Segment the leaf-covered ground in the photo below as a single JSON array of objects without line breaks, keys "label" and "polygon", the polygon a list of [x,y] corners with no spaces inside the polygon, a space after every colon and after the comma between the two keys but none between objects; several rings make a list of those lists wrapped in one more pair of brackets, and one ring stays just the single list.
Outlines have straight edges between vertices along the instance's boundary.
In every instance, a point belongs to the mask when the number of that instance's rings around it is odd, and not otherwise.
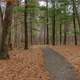
[{"label": "leaf-covered ground", "polygon": [[51,46],[49,47],[56,51],[61,55],[65,57],[66,60],[67,58],[67,61],[71,63],[74,67],[77,74],[77,76],[78,80],[80,80],[80,46],[76,46],[70,45],[72,46],[53,46],[55,47]]},{"label": "leaf-covered ground", "polygon": [[[19,49],[21,50],[15,49],[9,52],[10,58],[9,60],[0,60],[0,80],[50,80],[49,74],[45,67],[43,66],[45,65],[44,62],[44,58],[42,50],[42,49],[47,46],[41,45],[43,46],[39,45],[37,46],[33,46],[28,50],[27,50]],[[77,76],[78,80],[80,80],[80,46],[50,46],[52,45],[48,46],[47,47],[51,48],[56,51],[61,55],[65,57],[64,58],[74,66],[75,70],[75,71],[77,74]]]},{"label": "leaf-covered ground", "polygon": [[34,49],[30,49],[26,51],[27,50],[17,50],[15,49],[9,52],[10,56],[10,59],[8,60],[0,60],[0,80],[49,80],[48,73],[44,67],[44,63],[42,54],[41,49],[36,48]]}]

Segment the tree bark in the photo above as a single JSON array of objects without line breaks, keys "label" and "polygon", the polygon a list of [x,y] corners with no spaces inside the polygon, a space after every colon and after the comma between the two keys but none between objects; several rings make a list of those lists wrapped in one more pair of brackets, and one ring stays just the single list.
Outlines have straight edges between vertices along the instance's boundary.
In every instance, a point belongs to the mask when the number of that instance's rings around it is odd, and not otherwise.
[{"label": "tree bark", "polygon": [[60,46],[62,42],[62,24],[60,20]]},{"label": "tree bark", "polygon": [[46,17],[47,23],[46,28],[47,26],[46,30],[47,28],[47,39],[46,44],[49,44],[49,30],[48,21],[49,23],[48,16],[48,0],[46,0],[46,9],[47,7],[46,15],[47,19]]},{"label": "tree bark", "polygon": [[53,12],[52,19],[52,44],[55,45],[55,1],[52,1],[53,5],[53,7],[52,14]]},{"label": "tree bark", "polygon": [[67,29],[66,23],[64,26],[64,45],[66,45],[67,39],[67,33],[66,35],[67,31],[66,29]]},{"label": "tree bark", "polygon": [[25,29],[25,45],[24,49],[28,49],[28,32],[27,19],[27,0],[25,0],[25,6],[24,17],[25,27],[24,25]]},{"label": "tree bark", "polygon": [[76,23],[75,20],[76,22],[75,17],[76,13],[75,15],[75,10],[74,1],[73,4],[73,21],[74,29],[74,33],[75,45],[77,45],[77,38],[76,27]]},{"label": "tree bark", "polygon": [[12,19],[12,10],[13,6],[12,3],[8,2],[7,3],[6,7],[5,16],[3,20],[3,15],[1,13],[1,17],[2,29],[2,36],[1,43],[0,47],[1,45],[0,50],[0,59],[5,59],[9,58],[8,51],[8,45],[7,38],[10,25],[11,27]]},{"label": "tree bark", "polygon": [[74,0],[71,1],[73,1],[73,5],[75,10],[75,15],[77,18],[78,23],[79,27],[79,33],[80,31],[80,20],[77,8],[76,9],[76,4]]}]

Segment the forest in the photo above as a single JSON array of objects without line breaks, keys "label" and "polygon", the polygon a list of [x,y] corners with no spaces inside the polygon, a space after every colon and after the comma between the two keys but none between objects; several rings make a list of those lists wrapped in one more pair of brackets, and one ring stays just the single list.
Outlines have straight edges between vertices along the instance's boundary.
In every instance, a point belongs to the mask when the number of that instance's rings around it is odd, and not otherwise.
[{"label": "forest", "polygon": [[0,0],[0,80],[80,80],[80,0]]}]

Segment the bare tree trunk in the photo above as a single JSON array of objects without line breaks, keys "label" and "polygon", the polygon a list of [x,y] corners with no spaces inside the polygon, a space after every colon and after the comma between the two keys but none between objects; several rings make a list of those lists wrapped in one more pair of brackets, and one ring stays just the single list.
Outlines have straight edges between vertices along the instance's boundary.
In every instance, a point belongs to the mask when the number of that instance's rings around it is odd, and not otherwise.
[{"label": "bare tree trunk", "polygon": [[62,42],[62,23],[60,21],[60,46]]},{"label": "bare tree trunk", "polygon": [[74,1],[73,4],[73,21],[74,29],[74,33],[75,45],[77,45],[77,38],[76,27],[76,23],[75,20],[76,22],[75,17],[76,13],[75,15],[75,10]]},{"label": "bare tree trunk", "polygon": [[47,40],[46,44],[49,44],[49,32],[48,21],[48,0],[46,0],[46,5],[47,11],[46,11],[47,23],[46,27],[47,25]]},{"label": "bare tree trunk", "polygon": [[34,13],[31,9],[30,12],[30,41],[32,46],[32,32],[33,22],[32,21],[34,17]]},{"label": "bare tree trunk", "polygon": [[28,49],[28,32],[27,19],[27,0],[25,0],[25,9],[24,16],[25,28],[25,49]]},{"label": "bare tree trunk", "polygon": [[67,22],[64,22],[64,45],[68,44],[67,43],[67,37],[68,35],[67,34],[69,30],[69,22],[65,21]]},{"label": "bare tree trunk", "polygon": [[55,45],[55,1],[52,1],[53,5],[53,7],[52,14],[53,12],[52,19],[52,44]]},{"label": "bare tree trunk", "polygon": [[66,35],[67,31],[67,29],[66,31],[67,27],[65,23],[64,30],[64,45],[66,45],[67,39],[67,33]]},{"label": "bare tree trunk", "polygon": [[3,59],[9,58],[8,51],[8,44],[7,39],[9,27],[11,26],[12,18],[12,7],[13,7],[12,3],[8,2],[7,3],[5,14],[5,18],[3,20],[3,16],[1,14],[2,20],[1,18],[2,28],[2,38],[1,43],[0,47],[1,45],[0,52],[0,59],[1,59],[5,58]]},{"label": "bare tree trunk", "polygon": [[45,32],[46,34],[45,24],[44,27],[44,43],[45,45],[46,41],[45,39],[46,37]]},{"label": "bare tree trunk", "polygon": [[75,0],[71,0],[73,1],[73,5],[75,10],[75,15],[77,18],[78,23],[79,27],[79,33],[80,31],[80,20],[78,12],[76,5]]},{"label": "bare tree trunk", "polygon": [[8,41],[8,45],[10,50],[12,50],[12,46],[11,37],[11,27],[9,30],[9,34],[8,37],[9,35]]}]

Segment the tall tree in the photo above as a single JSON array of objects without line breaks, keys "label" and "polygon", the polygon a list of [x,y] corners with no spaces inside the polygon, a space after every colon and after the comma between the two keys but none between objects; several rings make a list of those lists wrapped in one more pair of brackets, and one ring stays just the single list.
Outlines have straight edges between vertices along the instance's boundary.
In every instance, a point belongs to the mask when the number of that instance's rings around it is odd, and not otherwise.
[{"label": "tall tree", "polygon": [[76,23],[75,20],[76,22],[75,18],[76,14],[75,13],[75,9],[74,0],[73,2],[73,21],[74,29],[74,33],[75,45],[77,45],[77,38],[76,27]]},{"label": "tall tree", "polygon": [[80,20],[78,12],[76,5],[76,1],[74,0],[72,0],[75,11],[75,15],[76,15],[79,27],[79,33],[80,31]]},{"label": "tall tree", "polygon": [[47,25],[46,24],[47,28],[46,27],[47,30],[47,39],[46,44],[49,44],[49,30],[48,21],[49,23],[48,16],[48,0],[46,0],[46,10],[47,8],[46,13]]},{"label": "tall tree", "polygon": [[62,22],[60,20],[60,46],[62,42]]},{"label": "tall tree", "polygon": [[52,0],[52,44],[55,45],[55,2],[56,1]]},{"label": "tall tree", "polygon": [[30,34],[31,42],[31,46],[32,44],[32,22],[33,14],[31,10],[30,12],[30,32],[31,36]]},{"label": "tall tree", "polygon": [[[2,30],[2,34],[1,39],[2,37],[1,41],[0,50],[0,59],[5,59],[9,58],[8,51],[8,45],[7,38],[10,25],[11,27],[12,19],[12,15],[13,3],[10,1],[5,2],[7,3],[6,6],[5,17],[3,16],[2,11],[1,9],[1,16]],[[4,17],[4,18],[3,19],[3,17]]]},{"label": "tall tree", "polygon": [[68,28],[69,24],[68,26],[69,22],[67,21],[65,22],[64,23],[64,45],[66,45],[67,41],[67,36]]},{"label": "tall tree", "polygon": [[[29,3],[30,5],[29,10],[30,18],[29,22],[30,20],[29,26],[30,24],[30,41],[32,46],[32,36],[33,38],[32,34],[33,30],[32,30],[34,26],[34,24],[33,20],[35,19],[35,15],[36,5],[36,0],[30,0]],[[33,4],[32,5],[32,3],[33,3]]]},{"label": "tall tree", "polygon": [[25,27],[24,25],[25,31],[25,47],[23,48],[28,49],[28,31],[27,18],[27,9],[28,5],[27,4],[27,0],[25,0],[25,6],[24,17]]}]

